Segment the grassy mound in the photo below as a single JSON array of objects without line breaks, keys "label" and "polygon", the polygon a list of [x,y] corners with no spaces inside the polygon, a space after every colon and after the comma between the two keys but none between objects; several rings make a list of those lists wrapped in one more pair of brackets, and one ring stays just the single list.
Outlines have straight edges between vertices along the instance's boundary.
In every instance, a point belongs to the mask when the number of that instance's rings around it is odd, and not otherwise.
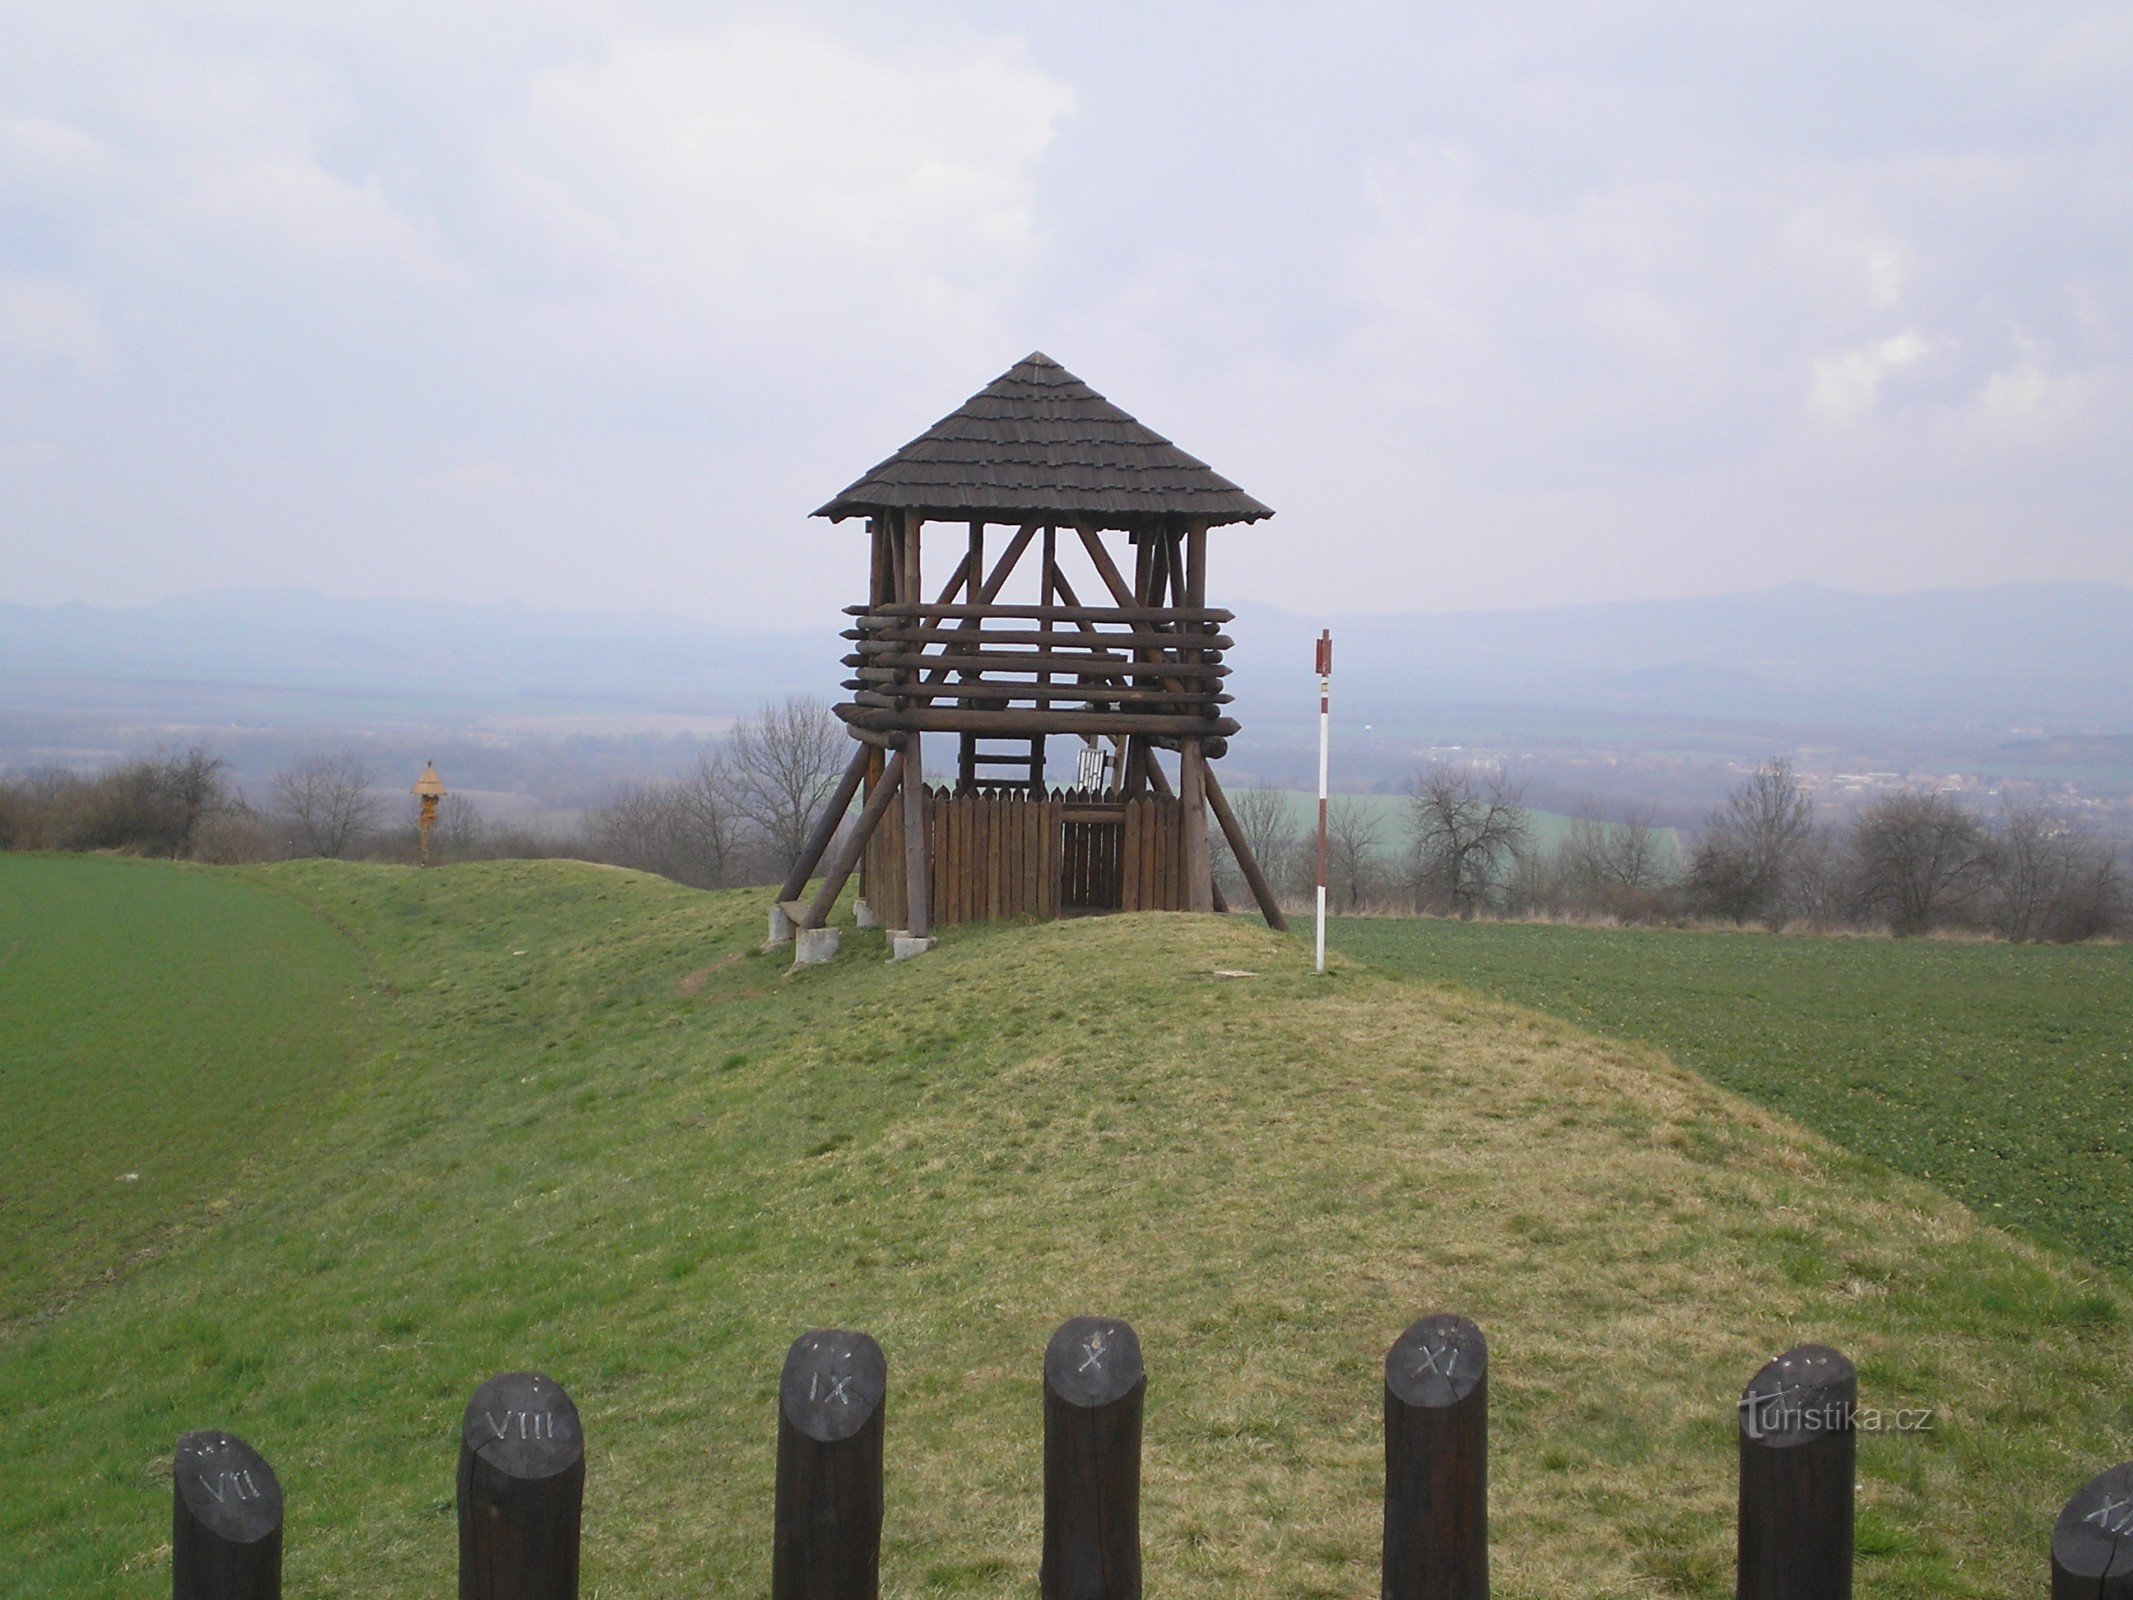
[{"label": "grassy mound", "polygon": [[152,1588],[167,1554],[167,1450],[185,1427],[230,1425],[268,1452],[291,1496],[290,1593],[438,1593],[450,1587],[452,1451],[459,1407],[490,1372],[534,1365],[569,1385],[589,1428],[588,1593],[760,1593],[767,1585],[774,1384],[786,1342],[811,1323],[867,1328],[889,1352],[887,1592],[1027,1594],[1038,1553],[1039,1358],[1057,1321],[1092,1309],[1133,1319],[1150,1360],[1145,1522],[1150,1591],[1181,1597],[1374,1593],[1380,1354],[1419,1312],[1464,1309],[1491,1334],[1497,1589],[1506,1596],[1730,1593],[1733,1395],[1763,1358],[1806,1336],[1837,1342],[1860,1362],[1867,1405],[1935,1408],[1932,1431],[1862,1440],[1864,1595],[1997,1595],[2034,1589],[2058,1503],[2129,1444],[2127,1299],[2119,1286],[1989,1229],[1939,1194],[1850,1157],[1645,1053],[1467,993],[1352,969],[1314,981],[1295,942],[1215,919],[1144,917],[960,930],[922,962],[885,965],[877,935],[849,935],[838,962],[798,973],[755,951],[764,902],[564,864],[505,864],[432,872],[313,865],[258,878],[344,927],[373,962],[390,1036],[280,1159],[151,1263],[0,1345],[0,1584],[20,1594],[124,1594]]},{"label": "grassy mound", "polygon": [[1978,1211],[2119,1270],[2133,1263],[2133,946],[2064,947],[1853,938],[1814,938],[1410,919],[1337,919],[1329,933],[1337,948],[1393,970],[1448,979],[1667,1051],[1675,1060],[1858,1151],[1946,1188]]},{"label": "grassy mound", "polygon": [[228,1188],[249,1163],[269,1162],[315,1098],[372,1045],[369,982],[361,955],[323,920],[281,897],[226,874],[131,859],[0,855],[0,1116],[9,1158],[0,1164],[0,1226],[9,1240],[0,1257],[0,1325],[45,1309],[58,1297],[152,1247],[169,1226]]}]

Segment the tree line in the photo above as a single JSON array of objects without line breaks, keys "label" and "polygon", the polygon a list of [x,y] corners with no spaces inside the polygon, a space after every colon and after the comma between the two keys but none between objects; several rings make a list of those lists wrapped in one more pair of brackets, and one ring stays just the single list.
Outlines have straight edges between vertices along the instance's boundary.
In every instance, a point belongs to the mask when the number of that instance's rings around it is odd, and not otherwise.
[{"label": "tree line", "polygon": [[[311,754],[281,767],[256,798],[239,790],[224,759],[197,746],[125,760],[92,775],[55,767],[0,780],[0,849],[121,852],[230,865],[302,857],[411,861],[419,850],[413,804],[402,784],[385,779],[358,749]],[[672,779],[624,784],[568,827],[526,825],[484,815],[465,795],[446,794],[431,844],[434,860],[571,857],[650,871],[696,887],[715,888],[776,881],[790,868],[849,755],[841,727],[819,700],[797,697],[764,705]]]},{"label": "tree line", "polygon": [[[2121,854],[2080,817],[2027,801],[1982,814],[1950,794],[1913,790],[1880,797],[1846,818],[1825,817],[1789,761],[1775,757],[1744,778],[1681,848],[1648,808],[1613,817],[1579,816],[1552,843],[1541,840],[1519,786],[1504,769],[1440,763],[1424,766],[1394,807],[1375,797],[1339,796],[1328,807],[1327,876],[1334,911],[1884,930],[1901,935],[1963,930],[2019,941],[2075,941],[2127,932],[2133,906]],[[840,725],[818,700],[800,696],[765,705],[673,778],[621,785],[568,829],[526,827],[483,816],[463,795],[446,796],[432,844],[437,861],[564,856],[650,871],[701,889],[777,882],[797,857],[849,754]],[[414,860],[413,806],[353,751],[312,755],[280,769],[256,802],[233,787],[225,761],[198,747],[126,761],[92,776],[56,769],[0,780],[0,849],[112,850],[229,864],[304,856]],[[1284,792],[1256,787],[1231,796],[1240,827],[1279,894],[1298,905],[1311,899],[1317,844]],[[1233,862],[1218,844],[1218,864],[1235,904],[1249,900]]]},{"label": "tree line", "polygon": [[[1577,816],[1552,844],[1541,841],[1518,785],[1504,769],[1433,763],[1421,770],[1395,808],[1375,797],[1339,796],[1329,803],[1326,864],[1330,906],[1337,911],[1683,924],[1709,922],[1777,928],[1878,930],[1903,935],[1962,931],[2026,942],[2067,942],[2122,934],[2133,917],[2125,864],[2118,850],[2081,817],[2033,801],[1981,813],[1949,794],[1914,789],[1879,797],[1845,818],[1825,817],[1788,759],[1773,758],[1745,777],[1680,848],[1647,807],[1612,818]],[[1254,788],[1231,797],[1241,830],[1280,893],[1301,905],[1316,882],[1316,829],[1302,827],[1287,794]]]}]

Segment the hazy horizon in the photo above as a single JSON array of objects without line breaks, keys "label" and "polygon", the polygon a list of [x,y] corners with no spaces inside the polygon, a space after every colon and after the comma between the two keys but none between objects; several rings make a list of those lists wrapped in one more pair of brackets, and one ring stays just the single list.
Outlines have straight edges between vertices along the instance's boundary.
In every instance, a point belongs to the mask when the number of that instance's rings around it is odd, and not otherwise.
[{"label": "hazy horizon", "polygon": [[[75,607],[113,613],[183,609],[192,602],[286,598],[349,606],[431,606],[522,611],[537,616],[619,619],[638,617],[742,631],[805,633],[817,627],[834,634],[837,615],[834,609],[822,616],[788,621],[744,621],[692,611],[677,603],[610,606],[500,597],[380,592],[350,593],[298,584],[266,585],[231,584],[207,588],[191,588],[136,600],[113,602],[75,599],[39,602],[0,598],[0,606],[48,613]],[[1855,588],[1794,579],[1754,588],[1683,594],[1628,594],[1612,598],[1412,610],[1362,609],[1315,612],[1260,595],[1236,594],[1221,597],[1221,604],[1318,622],[1471,617],[1751,599],[1800,590],[1861,599],[1912,599],[1943,595],[1980,595],[2000,590],[2091,589],[2133,594],[2133,583],[2080,579],[2023,579],[1967,585],[1948,584],[1893,588]]]},{"label": "hazy horizon", "polygon": [[813,507],[1035,347],[1277,508],[1272,523],[1220,536],[1210,592],[1318,613],[1450,612],[1750,592],[1795,580],[1866,593],[2032,581],[2133,582],[2133,193],[2133,12],[2105,5],[1823,5],[1756,13],[1685,6],[995,8],[965,3],[566,7],[385,4],[326,11],[92,3],[0,15],[0,600],[121,604],[235,585],[629,610],[786,627],[831,616],[864,582],[858,534],[808,519]]}]

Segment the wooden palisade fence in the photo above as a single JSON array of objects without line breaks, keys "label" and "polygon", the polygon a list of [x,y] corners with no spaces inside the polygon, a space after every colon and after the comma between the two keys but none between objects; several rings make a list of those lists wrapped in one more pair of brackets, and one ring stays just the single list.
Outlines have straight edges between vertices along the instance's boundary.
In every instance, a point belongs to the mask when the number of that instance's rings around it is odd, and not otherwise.
[{"label": "wooden palisade fence", "polygon": [[[1488,1347],[1480,1329],[1462,1316],[1434,1315],[1413,1323],[1388,1350],[1384,1365],[1382,1600],[1484,1600],[1489,1592],[1487,1501]],[[773,1600],[879,1600],[888,1365],[868,1334],[818,1328],[793,1341],[777,1396],[776,1478],[771,1512]],[[1740,1396],[1737,1600],[1845,1600],[1852,1592],[1857,1376],[1838,1351],[1810,1343],[1760,1368]],[[1116,1318],[1076,1317],[1057,1329],[1043,1356],[1043,1538],[1038,1575],[1042,1600],[1141,1600],[1139,1501],[1143,1403],[1148,1382],[1135,1330]],[[459,1592],[463,1600],[576,1600],[585,1463],[579,1414],[560,1385],[536,1373],[511,1373],[484,1383],[467,1406],[458,1447]],[[279,1600],[282,1574],[282,1490],[268,1462],[236,1435],[211,1431],[184,1435],[174,1457],[173,1595],[179,1600]],[[2052,1600],[2133,1600],[2133,1462],[2098,1475],[2066,1504],[2049,1543]]]}]

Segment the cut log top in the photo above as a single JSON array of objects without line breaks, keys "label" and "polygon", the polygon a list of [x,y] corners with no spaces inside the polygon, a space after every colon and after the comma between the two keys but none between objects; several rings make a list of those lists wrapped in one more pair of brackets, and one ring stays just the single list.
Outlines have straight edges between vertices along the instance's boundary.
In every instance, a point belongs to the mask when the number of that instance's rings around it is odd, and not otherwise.
[{"label": "cut log top", "polygon": [[540,1373],[514,1372],[492,1378],[478,1389],[465,1410],[462,1437],[466,1450],[500,1473],[517,1480],[546,1480],[568,1471],[583,1458],[583,1433],[575,1406],[560,1384]]},{"label": "cut log top", "polygon": [[1808,1344],[1794,1348],[1766,1364],[1744,1389],[1739,1405],[1741,1434],[1772,1448],[1789,1448],[1853,1428],[1857,1396],[1857,1376],[1852,1362],[1840,1352],[1824,1345]]},{"label": "cut log top", "polygon": [[2060,1515],[2050,1542],[2053,1565],[2069,1577],[2098,1580],[2133,1578],[2133,1463],[2122,1464],[2096,1477],[2069,1501]]},{"label": "cut log top", "polygon": [[1385,1379],[1388,1390],[1406,1406],[1436,1409],[1452,1406],[1465,1399],[1481,1382],[1487,1370],[1487,1344],[1479,1327],[1464,1316],[1440,1314],[1422,1318],[1411,1325],[1389,1349],[1385,1359]]},{"label": "cut log top", "polygon": [[1115,1318],[1076,1317],[1061,1325],[1049,1343],[1044,1361],[1047,1387],[1061,1399],[1078,1407],[1093,1408],[1108,1405],[1130,1394],[1144,1382],[1145,1374],[1138,1338],[1130,1324]]},{"label": "cut log top", "polygon": [[211,1430],[188,1433],[178,1440],[173,1460],[175,1486],[189,1516],[225,1544],[252,1544],[273,1534],[283,1523],[283,1495],[277,1477],[263,1457],[241,1438],[225,1432]]},{"label": "cut log top", "polygon": [[866,1333],[832,1329],[813,1329],[796,1339],[789,1349],[780,1381],[780,1404],[788,1422],[807,1437],[821,1443],[834,1443],[858,1433],[880,1408],[886,1393],[886,1361],[879,1344]]}]

